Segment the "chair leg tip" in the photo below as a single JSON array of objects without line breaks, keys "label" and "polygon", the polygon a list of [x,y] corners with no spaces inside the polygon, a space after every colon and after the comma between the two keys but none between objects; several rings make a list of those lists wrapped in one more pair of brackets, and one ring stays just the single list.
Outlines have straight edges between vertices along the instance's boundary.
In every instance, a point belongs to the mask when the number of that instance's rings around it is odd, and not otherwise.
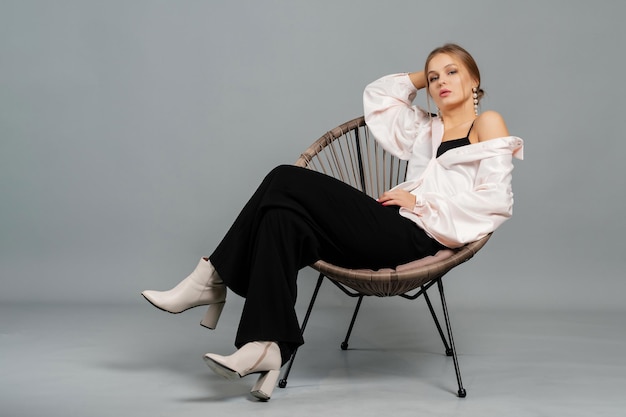
[{"label": "chair leg tip", "polygon": [[285,388],[287,385],[287,380],[285,379],[281,379],[278,384],[279,388]]},{"label": "chair leg tip", "polygon": [[458,397],[461,398],[465,398],[467,394],[465,389],[461,388],[462,389],[459,389],[458,393]]}]

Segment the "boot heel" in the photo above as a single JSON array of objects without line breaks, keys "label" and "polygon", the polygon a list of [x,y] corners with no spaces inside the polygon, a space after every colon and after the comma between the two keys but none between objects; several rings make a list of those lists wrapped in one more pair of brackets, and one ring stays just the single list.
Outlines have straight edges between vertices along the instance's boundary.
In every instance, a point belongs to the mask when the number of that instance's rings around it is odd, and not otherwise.
[{"label": "boot heel", "polygon": [[257,398],[265,401],[269,400],[274,389],[277,383],[278,378],[280,374],[280,370],[271,370],[260,374],[259,378],[254,386],[251,391],[252,395]]},{"label": "boot heel", "polygon": [[200,323],[203,326],[208,328],[212,330],[216,328],[219,318],[225,305],[225,302],[220,302],[222,303],[210,304],[203,318]]}]

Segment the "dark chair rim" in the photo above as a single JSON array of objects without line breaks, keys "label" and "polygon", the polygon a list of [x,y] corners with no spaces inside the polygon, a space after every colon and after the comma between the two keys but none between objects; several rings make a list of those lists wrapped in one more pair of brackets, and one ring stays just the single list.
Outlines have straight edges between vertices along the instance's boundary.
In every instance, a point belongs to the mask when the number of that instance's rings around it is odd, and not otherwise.
[{"label": "dark chair rim", "polygon": [[295,166],[307,167],[310,161],[325,147],[348,132],[366,125],[364,118],[364,116],[360,116],[344,123],[328,131],[305,150],[294,164]]},{"label": "dark chair rim", "polygon": [[381,296],[391,296],[403,294],[419,287],[433,280],[440,278],[455,267],[471,259],[487,242],[493,234],[489,234],[477,241],[469,243],[457,249],[453,249],[453,254],[446,258],[423,266],[399,270],[395,269],[387,269],[378,271],[363,269],[353,269],[341,267],[322,260],[316,261],[311,267],[329,278],[363,294]]}]

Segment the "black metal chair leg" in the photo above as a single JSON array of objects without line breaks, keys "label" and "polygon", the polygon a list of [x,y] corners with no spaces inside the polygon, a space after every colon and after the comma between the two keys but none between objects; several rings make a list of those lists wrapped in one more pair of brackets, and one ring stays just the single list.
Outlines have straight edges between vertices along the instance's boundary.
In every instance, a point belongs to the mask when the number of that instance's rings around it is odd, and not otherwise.
[{"label": "black metal chair leg", "polygon": [[428,295],[425,291],[423,294],[424,297],[432,317],[434,321],[440,336],[445,348],[446,356],[452,356],[452,351],[444,334],[441,326],[432,304]]},{"label": "black metal chair leg", "polygon": [[462,398],[466,397],[466,390],[463,388],[460,371],[457,355],[453,338],[449,315],[445,299],[444,291],[442,281],[440,278],[437,282],[440,295],[441,299],[442,307],[446,324],[450,346],[451,350],[459,389],[458,390],[458,396]]},{"label": "black metal chair leg", "polygon": [[[324,275],[320,273],[310,302],[301,327],[301,332],[303,335],[307,324],[322,283]],[[287,385],[287,380],[297,353],[297,348],[292,354],[282,378],[279,382],[279,387],[284,389]]]},{"label": "black metal chair leg", "polygon": [[362,295],[358,297],[358,299],[357,304],[354,311],[348,330],[344,340],[341,345],[341,349],[343,350],[347,350],[348,348],[348,342],[354,326],[355,322],[357,316],[364,296]]}]

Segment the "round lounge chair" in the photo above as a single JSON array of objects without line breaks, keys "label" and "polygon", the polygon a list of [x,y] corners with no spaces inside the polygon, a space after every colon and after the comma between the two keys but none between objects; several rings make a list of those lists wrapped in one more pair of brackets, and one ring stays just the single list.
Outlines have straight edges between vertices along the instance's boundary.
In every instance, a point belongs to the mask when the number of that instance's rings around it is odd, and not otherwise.
[{"label": "round lounge chair", "polygon": [[[376,296],[380,297],[399,296],[413,301],[422,295],[426,301],[445,348],[446,355],[452,356],[458,384],[458,397],[466,397],[466,391],[463,386],[446,303],[442,281],[444,275],[458,265],[470,259],[485,245],[491,235],[457,249],[445,249],[432,256],[398,266],[394,269],[371,270],[363,269],[347,269],[319,260],[310,266],[320,273],[317,283],[302,324],[302,332],[304,332],[324,277],[328,279],[347,295],[358,299],[346,336],[340,347],[345,350],[362,302],[365,296]],[[300,156],[295,165],[319,171],[343,181],[375,198],[405,179],[407,163],[394,157],[380,147],[368,130],[363,117],[358,117],[331,130],[316,141]],[[427,292],[434,285],[438,286],[447,334],[443,331]],[[297,350],[292,356],[279,383],[280,388],[286,387],[288,377],[295,359]]]}]

